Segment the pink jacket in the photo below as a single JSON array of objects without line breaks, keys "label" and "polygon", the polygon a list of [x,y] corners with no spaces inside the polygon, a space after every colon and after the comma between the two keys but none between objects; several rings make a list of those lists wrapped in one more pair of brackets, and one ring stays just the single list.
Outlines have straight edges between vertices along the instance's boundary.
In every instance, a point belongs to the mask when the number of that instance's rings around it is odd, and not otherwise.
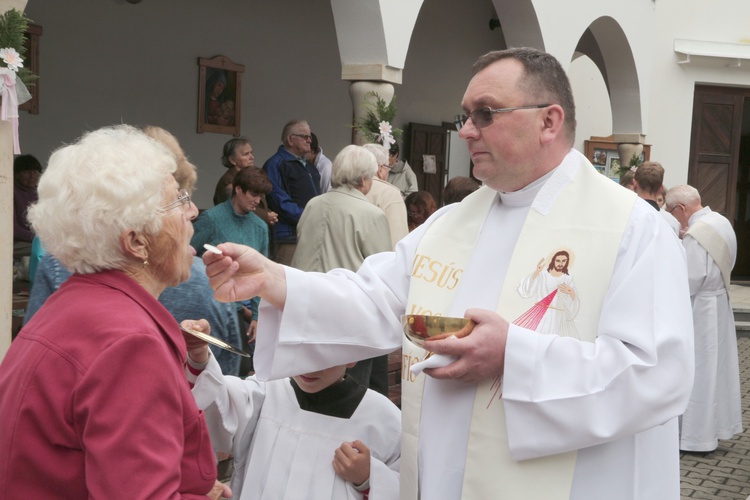
[{"label": "pink jacket", "polygon": [[185,376],[186,346],[176,321],[158,301],[130,278],[117,270],[88,275],[74,275],[56,291],[14,340],[0,367],[0,498],[36,498],[149,499],[204,498],[215,482],[215,461],[202,412],[196,406]]}]

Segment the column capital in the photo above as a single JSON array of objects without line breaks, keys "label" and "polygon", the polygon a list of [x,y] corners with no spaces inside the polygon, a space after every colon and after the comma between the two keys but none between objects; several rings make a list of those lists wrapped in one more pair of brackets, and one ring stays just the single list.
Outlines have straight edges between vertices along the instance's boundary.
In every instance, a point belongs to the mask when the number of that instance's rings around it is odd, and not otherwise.
[{"label": "column capital", "polygon": [[362,80],[371,81],[378,81],[387,82],[393,84],[402,84],[402,69],[396,68],[382,64],[347,64],[342,66],[342,80],[358,81]]},{"label": "column capital", "polygon": [[645,139],[646,135],[637,133],[613,133],[613,142],[617,143],[640,144],[645,144]]}]

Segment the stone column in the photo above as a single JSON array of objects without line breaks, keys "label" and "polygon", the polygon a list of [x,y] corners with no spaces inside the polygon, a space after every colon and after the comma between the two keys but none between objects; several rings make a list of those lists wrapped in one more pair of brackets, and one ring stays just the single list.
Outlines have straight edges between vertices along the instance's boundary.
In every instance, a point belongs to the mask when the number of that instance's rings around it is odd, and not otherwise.
[{"label": "stone column", "polygon": [[620,160],[620,164],[623,169],[627,168],[633,156],[640,156],[643,150],[643,144],[637,143],[618,143],[617,148]]},{"label": "stone column", "polygon": [[[376,100],[375,94],[389,104],[394,96],[394,86],[390,83],[379,81],[369,81],[361,80],[351,82],[349,91],[353,109],[353,125],[361,122],[372,108]],[[352,142],[354,144],[361,145],[367,142],[365,136],[359,131],[353,129]]]},{"label": "stone column", "polygon": [[0,299],[3,303],[0,307],[0,362],[11,344],[12,316],[13,251],[13,145],[11,122],[0,120]]},{"label": "stone column", "polygon": [[628,134],[620,133],[615,133],[613,136],[613,141],[617,144],[617,148],[620,161],[621,173],[626,171],[629,167],[630,162],[634,155],[638,156],[642,153],[645,140],[645,135],[632,133]]},{"label": "stone column", "polygon": [[[13,149],[12,128],[9,121],[0,120],[0,362],[11,344],[12,314],[13,250]],[[4,13],[13,8],[23,12],[28,0],[0,0],[0,13]]]}]

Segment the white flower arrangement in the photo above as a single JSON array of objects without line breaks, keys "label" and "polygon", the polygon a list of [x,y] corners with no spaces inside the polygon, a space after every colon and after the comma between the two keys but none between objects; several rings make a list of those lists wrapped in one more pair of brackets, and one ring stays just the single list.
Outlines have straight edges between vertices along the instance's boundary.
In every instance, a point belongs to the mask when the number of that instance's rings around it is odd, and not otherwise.
[{"label": "white flower arrangement", "polygon": [[362,133],[367,141],[379,143],[388,148],[401,138],[402,131],[392,126],[393,121],[395,118],[397,111],[395,104],[395,96],[388,104],[376,93],[372,91],[371,95],[374,99],[374,102],[369,104],[369,109],[365,118],[353,127]]},{"label": "white flower arrangement", "polygon": [[390,123],[386,121],[381,121],[379,124],[379,130],[378,141],[381,142],[384,147],[390,149],[390,146],[396,142],[392,134],[392,127]]},{"label": "white flower arrangement", "polygon": [[35,76],[24,66],[24,60],[22,56],[24,52],[24,38],[28,25],[28,20],[23,13],[15,9],[11,9],[0,15],[0,120],[10,122],[13,141],[13,154],[20,154],[20,147],[18,135],[18,106],[31,98],[24,82],[31,82]]},{"label": "white flower arrangement", "polygon": [[17,73],[19,69],[23,67],[23,59],[16,49],[11,47],[8,47],[0,49],[0,57],[10,71]]}]

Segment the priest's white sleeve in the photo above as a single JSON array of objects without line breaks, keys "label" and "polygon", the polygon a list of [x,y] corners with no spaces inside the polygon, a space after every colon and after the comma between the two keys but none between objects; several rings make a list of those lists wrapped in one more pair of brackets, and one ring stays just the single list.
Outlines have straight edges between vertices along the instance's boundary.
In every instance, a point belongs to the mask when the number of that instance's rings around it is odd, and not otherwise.
[{"label": "priest's white sleeve", "polygon": [[636,208],[631,216],[619,250],[610,286],[604,300],[595,343],[552,335],[543,335],[514,325],[510,327],[506,348],[503,396],[510,448],[514,459],[523,460],[579,449],[611,441],[641,432],[669,421],[684,412],[691,390],[694,370],[692,318],[684,251],[678,239],[657,213]]},{"label": "priest's white sleeve", "polygon": [[301,374],[389,353],[402,346],[402,329],[400,321],[406,303],[412,265],[417,246],[425,230],[432,221],[446,212],[445,207],[398,243],[394,252],[383,252],[367,258],[356,274],[340,268],[324,274],[300,271],[292,268],[285,268],[288,294],[283,312],[261,300],[254,365],[259,379],[268,380]]}]

